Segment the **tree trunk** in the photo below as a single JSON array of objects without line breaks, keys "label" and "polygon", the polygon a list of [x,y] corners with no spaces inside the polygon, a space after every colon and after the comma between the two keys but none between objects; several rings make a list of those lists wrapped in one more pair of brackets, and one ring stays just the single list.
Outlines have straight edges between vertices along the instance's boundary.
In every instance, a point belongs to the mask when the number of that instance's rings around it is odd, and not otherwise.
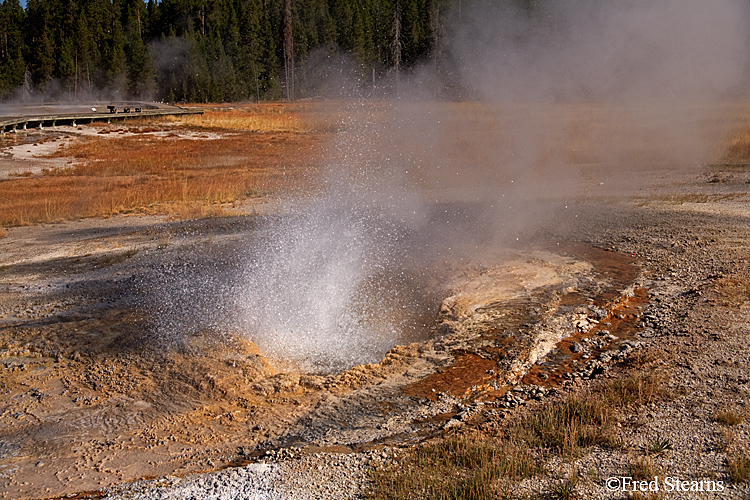
[{"label": "tree trunk", "polygon": [[285,6],[284,27],[284,48],[285,70],[286,96],[288,102],[292,102],[294,98],[294,71],[293,48],[292,14],[291,0],[286,0]]},{"label": "tree trunk", "polygon": [[398,2],[394,6],[394,13],[391,34],[392,37],[390,50],[391,48],[392,69],[395,73],[395,81],[397,88],[399,83],[400,68],[402,60],[401,24],[401,19],[400,6]]}]

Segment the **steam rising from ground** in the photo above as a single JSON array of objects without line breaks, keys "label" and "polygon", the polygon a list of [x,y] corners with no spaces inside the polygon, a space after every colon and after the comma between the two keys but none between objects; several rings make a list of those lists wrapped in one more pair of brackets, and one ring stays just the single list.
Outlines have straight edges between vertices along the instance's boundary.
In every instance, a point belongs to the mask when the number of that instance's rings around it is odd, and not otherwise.
[{"label": "steam rising from ground", "polygon": [[320,372],[345,369],[357,364],[378,361],[394,345],[427,338],[439,301],[432,270],[427,264],[436,254],[426,235],[439,217],[431,210],[408,203],[414,195],[413,187],[397,181],[404,178],[382,143],[387,131],[376,107],[356,107],[347,111],[348,121],[329,151],[331,162],[318,192],[309,198],[288,200],[287,214],[271,223],[257,258],[249,259],[242,281],[245,287],[241,301],[241,316],[246,320],[248,336],[272,358],[290,361],[305,369]]},{"label": "steam rising from ground", "polygon": [[540,2],[541,9],[528,13],[508,8],[508,3],[482,2],[467,15],[469,21],[449,44],[449,49],[461,72],[462,83],[474,95],[485,100],[549,102],[562,99],[597,100],[620,103],[664,102],[685,103],[718,98],[744,81],[748,64],[744,55],[747,39],[748,15],[746,3],[735,0],[723,0],[708,3],[697,0],[625,0],[616,2],[583,0],[568,0],[563,2]]},{"label": "steam rising from ground", "polygon": [[[553,167],[573,163],[598,163],[614,168],[637,169],[647,162],[684,166],[704,162],[722,133],[706,129],[706,121],[721,101],[747,94],[748,70],[747,46],[750,27],[747,2],[726,0],[708,3],[697,0],[641,0],[607,1],[569,0],[562,2],[536,2],[539,8],[530,12],[512,8],[508,2],[481,2],[465,14],[466,21],[447,44],[446,51],[456,70],[463,96],[496,106],[496,118],[507,116],[508,107],[516,107],[519,112],[501,124],[506,127],[495,134],[503,152],[512,151],[525,170],[547,160]],[[534,187],[546,182],[535,176]],[[576,151],[576,140],[586,151]]]},{"label": "steam rising from ground", "polygon": [[426,338],[427,320],[424,316],[430,305],[425,297],[419,293],[424,284],[401,263],[403,230],[372,212],[329,200],[308,207],[272,225],[273,236],[261,256],[249,265],[244,279],[247,288],[242,295],[249,336],[271,358],[287,360],[308,370],[325,372],[344,369],[360,363],[378,361],[392,345]]},{"label": "steam rising from ground", "polygon": [[[581,195],[616,193],[639,188],[636,171],[643,166],[692,167],[708,160],[726,129],[712,120],[720,102],[741,92],[747,75],[748,18],[746,5],[737,1],[666,0],[586,1],[549,2],[533,13],[482,1],[463,14],[467,22],[452,35],[444,47],[452,68],[441,67],[437,77],[433,65],[414,71],[421,88],[411,87],[403,78],[399,97],[385,104],[362,104],[346,111],[350,120],[331,148],[329,165],[318,195],[288,202],[288,214],[270,222],[264,239],[247,243],[253,247],[221,293],[233,296],[224,307],[229,323],[223,327],[243,332],[269,354],[317,371],[339,370],[358,363],[376,361],[391,346],[423,335],[439,297],[426,293],[435,278],[433,270],[481,256],[530,232]],[[446,73],[469,103],[430,103],[433,95],[443,93]],[[584,171],[596,179],[594,191],[582,181]]]}]

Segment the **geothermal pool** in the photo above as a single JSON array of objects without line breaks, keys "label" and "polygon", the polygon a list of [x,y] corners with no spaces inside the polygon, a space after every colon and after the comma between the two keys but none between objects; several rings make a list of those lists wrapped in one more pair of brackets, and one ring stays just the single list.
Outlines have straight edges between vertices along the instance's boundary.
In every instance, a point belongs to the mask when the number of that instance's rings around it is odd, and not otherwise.
[{"label": "geothermal pool", "polygon": [[[518,403],[506,393],[514,385],[552,390],[572,377],[595,377],[602,356],[616,356],[632,337],[643,293],[635,284],[637,274],[630,257],[584,245],[560,247],[554,242],[521,243],[448,266],[441,261],[408,265],[410,258],[387,260],[403,251],[395,246],[370,268],[331,255],[339,240],[322,252],[291,246],[284,251],[307,256],[299,272],[335,283],[354,279],[342,288],[291,289],[289,318],[274,316],[286,311],[270,308],[272,322],[252,315],[269,311],[252,280],[265,271],[288,277],[288,262],[264,261],[245,249],[278,241],[280,217],[264,221],[256,217],[149,224],[147,220],[78,221],[57,226],[19,228],[4,258],[19,261],[6,272],[1,315],[4,381],[10,393],[2,449],[2,473],[25,480],[15,491],[31,494],[80,492],[135,478],[213,469],[254,459],[270,449],[297,447],[307,450],[358,450],[389,443],[407,443],[443,431],[471,405],[488,405],[502,412]],[[301,326],[310,310],[321,314],[314,301],[339,293],[346,315],[333,324],[333,335],[317,315]],[[258,296],[258,308],[246,303]]]}]

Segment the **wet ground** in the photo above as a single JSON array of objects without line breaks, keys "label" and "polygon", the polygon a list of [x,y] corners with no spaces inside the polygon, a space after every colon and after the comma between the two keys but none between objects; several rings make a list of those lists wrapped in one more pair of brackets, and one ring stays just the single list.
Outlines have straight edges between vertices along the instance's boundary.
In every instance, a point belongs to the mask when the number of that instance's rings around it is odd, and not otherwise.
[{"label": "wet ground", "polygon": [[140,216],[97,219],[8,229],[0,242],[0,496],[7,498],[49,498],[83,494],[98,497],[106,487],[132,480],[215,470],[256,461],[259,457],[370,450],[389,444],[409,444],[470,421],[475,413],[494,416],[597,376],[649,340],[687,328],[700,334],[699,319],[684,327],[654,316],[697,300],[699,290],[723,279],[731,264],[746,262],[747,168],[735,165],[715,165],[684,171],[659,168],[637,172],[645,189],[633,200],[611,200],[621,187],[591,166],[581,180],[582,201],[545,226],[541,225],[513,244],[499,246],[479,262],[461,261],[439,269],[418,285],[429,291],[417,316],[425,319],[425,329],[344,370],[303,370],[257,347],[252,333],[220,319],[237,314],[223,292],[242,267],[241,257],[284,214],[264,203],[250,211],[261,215],[182,221]]},{"label": "wet ground", "polygon": [[209,327],[188,333],[164,332],[153,325],[167,314],[181,314],[182,308],[166,307],[159,289],[175,285],[167,277],[178,269],[197,267],[215,275],[233,271],[232,255],[263,231],[263,217],[241,217],[179,222],[143,217],[124,217],[10,229],[0,245],[3,260],[0,275],[0,387],[3,393],[0,466],[4,497],[46,498],[96,490],[124,481],[214,469],[245,462],[274,449],[296,447],[304,452],[361,450],[387,443],[411,442],[442,431],[466,405],[481,401],[503,410],[517,405],[506,391],[520,381],[548,392],[571,377],[594,377],[603,356],[618,356],[632,335],[646,297],[643,289],[633,285],[637,275],[634,256],[582,244],[548,250],[542,244],[499,251],[494,264],[456,269],[442,286],[444,300],[424,341],[394,347],[378,362],[356,366],[342,373],[309,374],[260,353],[248,336]]}]

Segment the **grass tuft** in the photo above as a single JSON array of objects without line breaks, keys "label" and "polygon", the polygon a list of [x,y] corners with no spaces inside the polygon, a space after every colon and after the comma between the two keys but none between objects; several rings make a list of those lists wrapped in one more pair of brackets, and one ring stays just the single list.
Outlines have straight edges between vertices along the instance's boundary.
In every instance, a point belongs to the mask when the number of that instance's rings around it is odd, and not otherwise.
[{"label": "grass tuft", "polygon": [[554,482],[549,491],[548,498],[551,500],[570,500],[578,497],[575,491],[579,479],[577,474],[573,474],[571,477],[566,479]]},{"label": "grass tuft", "polygon": [[388,468],[372,469],[370,473],[370,490],[367,494],[372,498],[395,499],[423,498],[428,499],[496,499],[500,493],[500,481],[504,478],[519,478],[530,477],[539,472],[539,463],[528,448],[519,447],[505,440],[478,435],[469,437],[465,436],[444,439],[422,444],[408,451],[399,461],[398,465]]},{"label": "grass tuft", "polygon": [[621,408],[633,405],[640,406],[658,401],[666,395],[666,388],[665,383],[667,376],[662,370],[650,370],[652,371],[641,372],[619,379],[614,379],[605,386],[600,389],[600,395],[603,399],[602,403],[607,406]]},{"label": "grass tuft", "polygon": [[652,454],[662,454],[668,451],[673,449],[673,445],[668,438],[663,438],[657,437],[651,440],[646,448],[647,451]]},{"label": "grass tuft", "polygon": [[717,279],[714,283],[714,288],[718,293],[724,305],[731,307],[741,306],[750,299],[750,277],[746,271],[743,271],[738,274]]},{"label": "grass tuft", "polygon": [[724,434],[727,441],[727,462],[730,479],[735,483],[742,483],[750,480],[750,457],[746,447],[736,444],[734,433],[729,431]]},{"label": "grass tuft", "polygon": [[725,430],[723,433],[727,443],[727,447],[726,451],[728,471],[730,478],[734,483],[740,483],[750,481],[750,454],[748,454],[747,447],[741,444],[737,444],[734,430]]},{"label": "grass tuft", "polygon": [[746,451],[742,451],[734,454],[728,458],[729,473],[731,480],[735,483],[747,482],[750,478],[750,457]]},{"label": "grass tuft", "polygon": [[660,474],[650,457],[646,456],[647,457],[639,457],[633,461],[630,462],[628,466],[628,473],[635,481],[642,481],[646,480],[651,481],[655,476]]},{"label": "grass tuft", "polygon": [[724,425],[729,426],[735,426],[741,424],[744,420],[744,416],[732,410],[725,410],[723,411],[718,411],[714,416],[715,421]]},{"label": "grass tuft", "polygon": [[541,410],[531,413],[509,428],[509,434],[515,436],[531,447],[550,449],[564,457],[574,457],[580,455],[583,449],[596,445],[615,447],[619,446],[619,440],[615,429],[616,419],[612,409],[603,404],[597,397],[571,394],[562,401],[551,401],[544,404]]}]

